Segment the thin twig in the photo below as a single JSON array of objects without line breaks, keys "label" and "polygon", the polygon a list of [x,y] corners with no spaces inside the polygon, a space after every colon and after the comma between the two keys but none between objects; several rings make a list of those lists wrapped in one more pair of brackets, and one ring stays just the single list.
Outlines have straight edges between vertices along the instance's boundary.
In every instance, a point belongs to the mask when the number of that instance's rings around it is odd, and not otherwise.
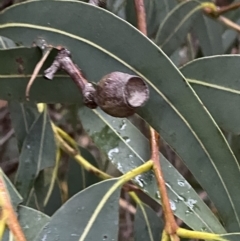
[{"label": "thin twig", "polygon": [[223,16],[219,16],[217,19],[222,23],[228,27],[234,29],[232,30],[237,30],[235,31],[240,32],[240,26],[229,19]]},{"label": "thin twig", "polygon": [[220,7],[217,8],[217,14],[220,15],[225,14],[227,12],[238,9],[240,6],[240,2],[235,2],[237,3],[233,3],[231,4],[226,6]]},{"label": "thin twig", "polygon": [[178,241],[179,239],[180,238],[176,235],[176,231],[178,227],[176,221],[175,221],[173,213],[171,209],[166,187],[161,167],[160,163],[159,150],[159,134],[151,127],[150,126],[151,142],[151,158],[154,164],[153,165],[153,169],[156,177],[157,183],[160,193],[163,210],[165,221],[165,229],[168,235],[169,234],[173,239],[171,240]]},{"label": "thin twig", "polygon": [[86,106],[92,109],[96,108],[98,106],[97,105],[94,98],[96,90],[95,90],[94,86],[85,79],[82,74],[81,71],[76,64],[74,64],[71,58],[71,52],[64,48],[62,48],[59,52],[54,61],[50,67],[44,71],[44,77],[50,80],[52,80],[55,74],[58,70],[64,70],[71,78],[75,83],[81,92],[84,98],[84,102]]},{"label": "thin twig", "polygon": [[40,70],[50,53],[52,49],[53,48],[48,48],[44,54],[43,55],[41,59],[37,64],[30,79],[26,88],[25,95],[27,100],[29,100],[29,95],[30,89]]},{"label": "thin twig", "polygon": [[[165,221],[165,229],[168,235],[171,237],[172,241],[178,241],[180,240],[178,236],[176,235],[176,231],[178,227],[171,209],[166,187],[160,163],[159,150],[159,134],[151,127],[150,126],[151,148],[151,158],[153,162],[153,168],[156,178],[157,183],[160,193],[162,201],[162,204]],[[138,28],[143,34],[147,35],[146,21],[146,17],[144,5],[144,1],[142,0],[135,0],[135,6],[137,14],[138,24]]]},{"label": "thin twig", "polygon": [[144,4],[144,0],[135,0],[135,6],[137,18],[138,29],[145,35],[147,35],[146,17],[146,16]]},{"label": "thin twig", "polygon": [[14,133],[14,129],[11,129],[11,130],[7,132],[7,134],[0,139],[0,146],[2,146]]}]

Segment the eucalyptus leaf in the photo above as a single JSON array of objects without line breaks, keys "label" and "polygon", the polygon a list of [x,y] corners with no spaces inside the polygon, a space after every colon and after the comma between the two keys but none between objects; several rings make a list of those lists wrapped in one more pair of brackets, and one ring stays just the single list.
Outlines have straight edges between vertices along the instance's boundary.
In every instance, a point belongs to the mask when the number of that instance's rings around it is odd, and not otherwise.
[{"label": "eucalyptus leaf", "polygon": [[223,56],[216,56],[205,58],[198,59],[191,62],[186,65],[180,69],[199,96],[218,124],[222,128],[226,131],[231,132],[235,134],[240,134],[240,115],[239,111],[240,101],[240,74],[239,70],[240,62],[240,55],[225,55]]},{"label": "eucalyptus leaf", "polygon": [[208,17],[202,14],[203,15],[198,16],[195,23],[193,30],[195,33],[199,41],[203,54],[203,55],[207,56],[217,54],[222,54],[224,53],[222,39],[222,35],[223,29],[221,24],[215,20]]},{"label": "eucalyptus leaf", "polygon": [[[69,161],[69,166],[67,174],[68,176],[67,180],[68,184],[68,191],[69,197],[73,196],[73,195],[91,185],[95,183],[100,181],[101,180],[92,173],[87,171],[73,159],[71,157]],[[80,152],[81,154],[88,162],[97,167],[97,165],[96,161],[89,151],[83,148],[80,148]]]},{"label": "eucalyptus leaf", "polygon": [[149,240],[150,241],[157,241],[161,240],[162,232],[164,228],[164,224],[160,217],[158,217],[156,213],[150,208],[146,205],[141,204],[143,205],[137,205],[137,211],[135,215],[134,226],[134,240],[137,241]]},{"label": "eucalyptus leaf", "polygon": [[57,181],[56,181],[54,186],[50,197],[48,202],[44,208],[44,212],[48,215],[52,216],[58,209],[62,206],[63,202],[61,194],[62,194],[59,185]]},{"label": "eucalyptus leaf", "polygon": [[162,21],[159,27],[155,41],[157,45],[159,45],[166,54],[171,55],[184,41],[190,29],[195,24],[196,16],[200,15],[201,5],[196,1],[184,1],[176,6],[172,11],[170,11],[166,18]]},{"label": "eucalyptus leaf", "polygon": [[35,120],[38,118],[39,114],[38,110],[36,105],[30,102],[21,103],[15,100],[11,101],[9,101],[8,105],[10,113],[11,118],[11,122],[13,126],[16,137],[18,142],[18,146],[21,151],[22,145],[23,143],[25,138],[29,132],[30,129]]},{"label": "eucalyptus leaf", "polygon": [[[79,110],[79,115],[84,128],[89,134],[95,143],[101,150],[105,152],[107,156],[110,160],[122,173],[126,173],[146,162],[150,157],[150,144],[144,135],[139,132],[136,128],[129,120],[125,119],[114,118],[106,114],[102,111],[93,111],[85,107],[84,107]],[[212,212],[204,203],[195,191],[176,169],[171,164],[162,154],[160,158],[162,168],[167,187],[169,197],[171,200],[171,204],[174,214],[184,221],[191,228],[198,230],[207,230],[211,232],[224,233],[225,231]],[[133,181],[147,194],[158,202],[161,201],[160,196],[153,172],[149,172],[136,177]]]},{"label": "eucalyptus leaf", "polygon": [[17,171],[15,179],[16,187],[23,197],[25,204],[28,200],[29,194],[31,193],[35,180],[42,169],[49,167],[54,166],[55,162],[56,146],[51,124],[48,115],[45,109],[33,125],[23,143],[22,150],[20,155],[18,171]]},{"label": "eucalyptus leaf", "polygon": [[[238,33],[234,30],[230,29],[226,29],[222,35],[222,40],[224,53],[228,52],[234,43],[234,40],[235,42],[238,35]],[[239,18],[236,22],[236,24],[240,25],[240,20]]]},{"label": "eucalyptus leaf", "polygon": [[[49,223],[44,227],[40,233],[33,241],[50,241],[54,240],[63,241],[73,241],[80,240],[87,225],[90,225],[87,231],[87,235],[85,240],[99,241],[100,240],[117,240],[118,236],[118,213],[119,205],[118,205],[120,194],[120,188],[117,188],[113,194],[108,198],[105,197],[111,187],[116,183],[118,179],[110,179],[112,180],[103,181],[88,188],[80,192],[74,196],[64,204],[61,207],[52,217]],[[104,199],[103,205],[99,202]]]},{"label": "eucalyptus leaf", "polygon": [[[19,4],[9,8],[0,14],[0,34],[28,46],[32,46],[34,40],[40,36],[46,40],[48,44],[67,47],[74,55],[74,60],[83,71],[86,78],[92,81],[97,81],[103,76],[116,70],[138,75],[144,79],[150,88],[150,98],[146,105],[136,112],[160,133],[162,137],[182,159],[214,203],[228,231],[238,231],[240,227],[239,215],[240,211],[239,201],[240,197],[238,190],[240,183],[239,175],[240,171],[239,165],[220,129],[184,77],[161,50],[149,39],[123,20],[103,9],[79,1],[51,1],[47,2],[39,1],[32,1]],[[9,54],[11,50],[2,50],[0,56],[2,67],[0,71],[0,98],[19,98],[24,95],[26,84],[25,80],[26,74],[31,75],[33,69],[26,69],[33,64],[28,58],[25,64],[24,75],[15,67],[6,72],[5,67],[9,69],[6,62],[10,62],[10,66],[16,66],[16,53]],[[63,76],[50,82],[38,78],[32,89],[31,99],[35,101],[70,103],[79,101],[81,95],[74,86],[75,85]],[[33,61],[38,62],[40,58],[31,56]],[[9,96],[10,90],[18,94]],[[226,172],[226,160],[228,160],[228,167]],[[15,78],[19,81],[8,81]]]}]

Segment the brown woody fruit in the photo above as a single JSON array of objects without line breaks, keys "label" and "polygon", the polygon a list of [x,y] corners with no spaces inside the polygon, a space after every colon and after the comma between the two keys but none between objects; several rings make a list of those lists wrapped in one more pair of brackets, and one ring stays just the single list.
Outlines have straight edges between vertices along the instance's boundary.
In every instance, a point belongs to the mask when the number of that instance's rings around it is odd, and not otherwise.
[{"label": "brown woody fruit", "polygon": [[137,108],[143,106],[146,101],[148,100],[149,96],[149,90],[147,84],[140,77],[120,72],[112,72],[101,79],[98,83],[96,88],[95,99],[96,104],[104,111],[108,114],[114,117],[126,117],[130,116],[134,114]]}]

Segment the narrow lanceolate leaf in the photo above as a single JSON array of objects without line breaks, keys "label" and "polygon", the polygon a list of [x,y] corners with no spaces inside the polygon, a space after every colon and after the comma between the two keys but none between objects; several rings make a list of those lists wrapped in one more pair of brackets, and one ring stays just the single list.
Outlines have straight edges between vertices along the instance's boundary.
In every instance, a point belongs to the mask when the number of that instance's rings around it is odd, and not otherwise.
[{"label": "narrow lanceolate leaf", "polygon": [[55,162],[55,155],[56,149],[54,137],[50,121],[46,111],[46,109],[39,117],[30,130],[23,144],[19,162],[19,167],[17,172],[15,181],[17,189],[22,195],[24,199],[24,202],[27,202],[28,197],[33,187],[35,179],[36,179],[40,171],[41,170],[48,167],[53,166]]},{"label": "narrow lanceolate leaf", "polygon": [[[38,211],[25,206],[20,206],[17,212],[18,212],[18,219],[26,238],[26,240],[34,240],[34,239],[38,233],[39,233],[43,226],[45,226],[48,221],[50,221],[50,218],[45,214]],[[2,241],[8,241],[12,240],[8,230],[6,230],[3,237]]]},{"label": "narrow lanceolate leaf", "polygon": [[[101,180],[92,173],[87,171],[73,159],[71,158],[70,157],[67,175],[68,191],[69,197],[71,197],[77,193],[78,192],[95,183],[100,181]],[[83,157],[90,163],[95,166],[97,166],[96,160],[94,158],[89,151],[83,148],[80,148],[80,152]]]},{"label": "narrow lanceolate leaf", "polygon": [[219,54],[223,54],[224,52],[222,40],[222,25],[218,22],[202,14],[196,18],[196,19],[193,30],[195,33],[199,41],[200,46],[204,56],[214,55]]},{"label": "narrow lanceolate leaf", "polygon": [[[234,43],[235,42],[238,35],[238,34],[235,30],[231,29],[227,29],[227,31],[226,29],[222,35],[223,51],[223,53],[230,53],[230,51]],[[239,19],[236,23],[239,25],[240,24],[240,20]]]},{"label": "narrow lanceolate leaf", "polygon": [[[240,55],[225,55],[223,56],[217,56],[199,59],[191,62],[182,68],[181,69],[182,72],[188,80],[212,115],[220,127],[221,127],[225,130],[236,134],[240,134],[240,115],[239,111],[240,101],[240,74],[239,70],[240,62]],[[229,172],[229,177],[231,174]]]},{"label": "narrow lanceolate leaf", "polygon": [[[240,192],[238,192],[240,168],[221,131],[190,85],[184,77],[160,49],[150,40],[129,24],[107,11],[79,1],[49,1],[48,3],[41,1],[32,1],[19,4],[9,8],[0,14],[0,35],[8,37],[27,46],[32,46],[33,41],[39,36],[43,37],[51,45],[64,46],[74,53],[74,60],[80,67],[88,80],[99,81],[106,74],[117,70],[141,76],[150,87],[150,97],[146,105],[138,110],[138,114],[156,129],[177,154],[181,158],[214,203],[229,231],[236,231],[240,229],[240,222],[239,218],[240,210],[239,202],[240,198]],[[0,98],[10,99],[8,93],[16,93],[10,98],[23,99],[27,81],[25,75],[31,75],[33,63],[37,63],[41,57],[41,51],[39,58],[32,53],[40,50],[30,50],[22,49],[20,50],[4,50],[0,51],[1,66],[0,71]],[[31,97],[33,101],[78,103],[82,96],[69,78],[60,77],[50,81],[43,81],[43,78],[38,78],[32,87]],[[20,57],[26,61],[19,66],[15,61],[21,51]],[[229,179],[229,172],[236,182],[232,186],[232,179]],[[24,51],[29,54],[29,58],[24,57]],[[19,71],[18,67],[24,67],[24,71]],[[224,168],[228,159],[228,169]]]},{"label": "narrow lanceolate leaf", "polygon": [[113,179],[104,181],[94,185],[80,192],[74,196],[61,207],[52,217],[49,223],[44,227],[40,233],[33,241],[50,241],[54,240],[63,241],[71,241],[82,240],[83,234],[86,235],[84,240],[90,240],[94,241],[105,240],[118,240],[118,213],[119,205],[118,205],[120,194],[120,188],[116,189],[108,198],[107,195],[112,186],[116,183],[118,179]]},{"label": "narrow lanceolate leaf", "polygon": [[10,197],[13,208],[16,209],[17,207],[22,201],[23,200],[21,196],[18,192],[14,186],[8,178],[4,173],[2,170],[0,170],[1,174],[3,177],[8,191],[9,197]]},{"label": "narrow lanceolate leaf", "polygon": [[135,215],[134,226],[134,240],[137,241],[147,240],[152,241],[157,241],[161,240],[161,237],[164,226],[163,222],[160,217],[158,217],[156,213],[150,208],[146,205],[142,204],[141,205],[137,205],[137,211]]},{"label": "narrow lanceolate leaf", "polygon": [[9,102],[9,109],[11,118],[11,122],[13,126],[18,143],[19,149],[21,150],[22,145],[27,134],[28,134],[31,127],[35,120],[38,118],[39,114],[37,107],[35,104],[27,102],[23,103],[21,103],[15,100]]},{"label": "narrow lanceolate leaf", "polygon": [[162,21],[157,33],[155,41],[157,45],[159,45],[166,54],[171,55],[184,41],[188,32],[195,22],[197,15],[200,15],[201,5],[196,1],[187,1],[177,5],[172,11],[170,11],[166,18]]},{"label": "narrow lanceolate leaf", "polygon": [[[122,173],[126,173],[139,166],[150,158],[150,144],[146,138],[129,120],[125,119],[114,118],[101,111],[93,111],[85,107],[80,109],[79,114],[83,126],[98,147],[105,152],[110,160]],[[171,201],[171,206],[174,213],[177,216],[181,219],[190,227],[197,230],[207,230],[211,232],[224,233],[225,231],[212,212],[199,197],[192,187],[188,183],[163,155],[161,155],[160,160],[164,175],[165,180],[167,184],[168,194]],[[134,182],[146,192],[150,196],[157,201],[160,202],[160,196],[153,172],[148,172],[135,178]]]}]

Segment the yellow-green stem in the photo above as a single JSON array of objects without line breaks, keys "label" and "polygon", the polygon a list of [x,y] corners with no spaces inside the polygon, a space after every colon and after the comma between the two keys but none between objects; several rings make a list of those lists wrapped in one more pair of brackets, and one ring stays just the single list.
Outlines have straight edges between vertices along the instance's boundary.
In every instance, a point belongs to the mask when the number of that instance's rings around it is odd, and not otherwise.
[{"label": "yellow-green stem", "polygon": [[151,160],[132,170],[120,177],[118,181],[113,185],[103,197],[96,208],[94,212],[89,220],[87,225],[84,230],[79,240],[80,241],[84,241],[90,230],[96,218],[100,212],[102,208],[106,202],[114,192],[115,190],[124,184],[129,181],[136,176],[148,171],[153,167],[153,163]]},{"label": "yellow-green stem", "polygon": [[178,236],[182,238],[195,239],[211,240],[222,241],[226,241],[226,239],[222,238],[220,235],[211,233],[197,231],[193,231],[181,228],[178,228],[176,232]]}]

